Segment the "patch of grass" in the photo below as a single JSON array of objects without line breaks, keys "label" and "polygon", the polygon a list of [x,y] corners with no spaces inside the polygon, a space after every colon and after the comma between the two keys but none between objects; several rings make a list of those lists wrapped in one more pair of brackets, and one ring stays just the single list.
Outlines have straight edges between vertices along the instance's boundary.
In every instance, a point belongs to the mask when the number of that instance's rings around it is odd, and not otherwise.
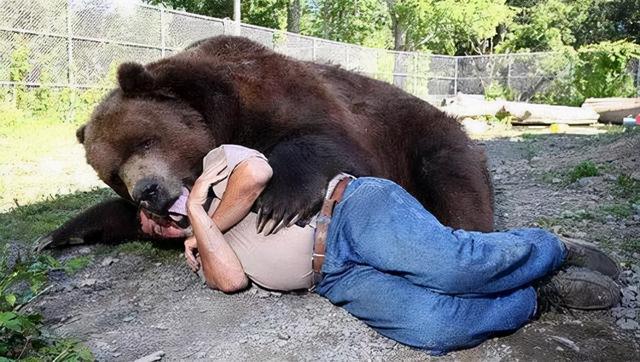
[{"label": "patch of grass", "polygon": [[537,132],[523,132],[520,137],[522,137],[523,140],[528,141],[529,141],[543,140],[555,136],[547,133]]},{"label": "patch of grass", "polygon": [[[546,171],[548,172],[544,172],[541,176],[541,180],[546,183],[566,185],[567,183],[566,178],[561,172],[555,171]],[[558,182],[554,182],[554,180],[561,180]]]},{"label": "patch of grass", "polygon": [[94,361],[95,359],[90,349],[77,340],[68,338],[70,339],[64,339],[56,340],[34,353],[33,360],[48,361]]},{"label": "patch of grass", "polygon": [[534,221],[534,225],[545,229],[550,229],[562,223],[559,219],[550,217],[540,217]]},{"label": "patch of grass", "polygon": [[618,204],[611,204],[602,206],[598,210],[599,213],[610,215],[616,217],[620,219],[625,219],[633,215],[634,211],[633,206],[629,203],[620,203]]},{"label": "patch of grass", "polygon": [[520,146],[523,152],[523,156],[526,160],[531,161],[532,158],[536,156],[539,150],[537,146],[533,141],[529,140],[525,140],[525,142],[522,142],[521,146]]},{"label": "patch of grass", "polygon": [[616,184],[615,193],[620,197],[631,199],[633,202],[640,201],[640,181],[633,178],[626,174],[620,174],[616,180]]},{"label": "patch of grass", "polygon": [[607,125],[605,128],[606,132],[596,135],[596,140],[599,142],[609,143],[614,142],[622,138],[630,137],[634,137],[638,134],[640,134],[640,127],[627,128],[620,125]]},{"label": "patch of grass", "polygon": [[574,221],[587,220],[594,220],[596,216],[592,213],[588,211],[581,209],[578,210],[572,211],[563,211],[561,214],[561,218],[565,219],[576,220]]},{"label": "patch of grass", "polygon": [[16,109],[0,101],[0,171],[0,212],[15,206],[44,200],[50,195],[69,193],[79,189],[86,190],[101,184],[94,172],[86,163],[82,146],[77,143],[75,135],[78,123],[65,123],[61,119],[51,115],[40,115]]},{"label": "patch of grass", "polygon": [[156,260],[167,260],[175,258],[177,254],[177,250],[182,250],[182,243],[169,244],[167,241],[166,244],[160,245],[156,243],[141,241],[133,241],[119,244],[110,251],[115,254],[120,253],[136,255],[142,256]]},{"label": "patch of grass", "polygon": [[621,244],[621,249],[626,252],[630,254],[636,253],[640,253],[640,241],[639,237],[634,239],[625,239]]},{"label": "patch of grass", "polygon": [[598,167],[594,162],[586,160],[588,161],[583,161],[571,169],[567,174],[568,179],[570,182],[574,182],[580,179],[586,177],[590,177],[597,176],[601,173]]},{"label": "patch of grass", "polygon": [[541,137],[541,134],[526,132],[525,132],[521,134],[522,139],[525,140],[533,140],[537,139]]},{"label": "patch of grass", "polygon": [[0,241],[16,240],[21,241],[29,245],[33,243],[37,238],[50,232],[81,211],[107,198],[116,195],[109,189],[95,189],[91,191],[82,191],[67,195],[50,196],[44,201],[28,205],[16,207],[5,213],[0,213],[0,225],[4,225],[0,230]]},{"label": "patch of grass", "polygon": [[42,315],[27,311],[23,308],[44,292],[49,272],[54,269],[66,268],[49,255],[40,255],[21,260],[14,260],[10,248],[3,248],[0,252],[0,356],[0,360],[5,361],[14,360],[41,361],[90,361],[94,360],[90,350],[74,340],[54,338],[43,333]]},{"label": "patch of grass", "polygon": [[84,256],[79,256],[71,258],[65,261],[64,265],[64,269],[66,273],[70,275],[74,274],[90,265],[94,259],[93,255],[82,255]]}]

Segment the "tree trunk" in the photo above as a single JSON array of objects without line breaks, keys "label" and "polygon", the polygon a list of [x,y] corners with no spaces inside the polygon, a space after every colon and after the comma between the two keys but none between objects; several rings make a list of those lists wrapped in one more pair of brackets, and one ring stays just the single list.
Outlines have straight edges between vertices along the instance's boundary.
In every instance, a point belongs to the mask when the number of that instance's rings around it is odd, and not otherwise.
[{"label": "tree trunk", "polygon": [[287,31],[294,33],[299,33],[300,31],[301,8],[300,4],[300,0],[289,0],[287,15]]},{"label": "tree trunk", "polygon": [[400,20],[394,9],[397,0],[386,0],[388,8],[389,13],[392,21],[392,31],[394,39],[394,50],[401,51],[406,50],[406,30],[404,25]]}]

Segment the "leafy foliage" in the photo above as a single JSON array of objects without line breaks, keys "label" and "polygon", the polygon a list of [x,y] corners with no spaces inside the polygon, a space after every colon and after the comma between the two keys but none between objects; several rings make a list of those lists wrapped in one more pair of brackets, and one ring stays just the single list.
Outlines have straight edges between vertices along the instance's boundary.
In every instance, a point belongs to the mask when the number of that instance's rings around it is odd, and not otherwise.
[{"label": "leafy foliage", "polygon": [[591,161],[583,161],[577,165],[569,171],[568,176],[570,182],[575,182],[581,178],[588,177],[597,176],[601,173],[597,165]]},{"label": "leafy foliage", "polygon": [[[567,45],[575,48],[604,41],[628,40],[638,42],[640,37],[640,0],[471,0],[465,1],[451,0],[243,0],[242,5],[242,20],[247,23],[284,30],[287,26],[287,10],[301,10],[301,17],[295,17],[303,34],[371,46],[392,48],[398,50],[426,50],[441,54],[483,54],[494,50],[503,52],[556,50]],[[232,17],[233,0],[146,0],[152,4],[161,5],[218,18]]]},{"label": "leafy foliage", "polygon": [[626,41],[606,42],[585,46],[576,51],[568,47],[564,47],[557,57],[550,59],[549,65],[551,70],[557,70],[558,77],[545,89],[538,93],[532,101],[536,102],[554,104],[561,104],[578,106],[583,103],[586,98],[593,97],[632,97],[637,92],[633,78],[628,71],[627,67],[631,60],[640,58],[640,46]]},{"label": "leafy foliage", "polygon": [[485,98],[489,100],[502,99],[512,101],[516,99],[516,95],[514,91],[510,88],[504,85],[497,82],[493,82],[486,87],[485,88]]},{"label": "leafy foliage", "polygon": [[[84,89],[51,87],[52,77],[46,68],[34,69],[30,62],[31,52],[25,39],[18,38],[11,55],[10,72],[10,80],[17,83],[10,92],[0,94],[0,100],[4,103],[13,103],[16,110],[30,112],[37,115],[43,115],[73,123],[78,123],[86,121],[95,105],[114,84],[117,68],[115,63],[111,65],[107,76],[99,82],[96,88]],[[25,85],[34,75],[38,76],[37,81],[43,86],[35,87],[29,87]],[[10,118],[11,117],[3,117],[3,121]]]},{"label": "leafy foliage", "polygon": [[580,49],[578,53],[579,60],[575,66],[574,75],[574,84],[578,92],[585,98],[594,97],[601,97],[618,96],[625,97],[634,96],[636,91],[633,78],[627,71],[627,66],[631,58],[640,58],[640,46],[629,42],[624,41],[612,42],[606,41],[601,43],[587,46]]},{"label": "leafy foliage", "polygon": [[332,40],[360,44],[373,47],[389,47],[391,38],[388,32],[390,21],[386,6],[383,1],[375,0],[345,1],[324,0],[318,0],[308,32],[309,34]]},{"label": "leafy foliage", "polygon": [[23,312],[22,308],[44,291],[48,274],[52,270],[69,268],[50,256],[42,255],[25,259],[23,255],[16,256],[22,252],[12,250],[7,243],[0,254],[0,361],[4,358],[22,360],[59,360],[90,361],[94,358],[89,350],[78,342],[64,339],[56,339],[46,335],[42,331],[42,318],[41,314]]}]

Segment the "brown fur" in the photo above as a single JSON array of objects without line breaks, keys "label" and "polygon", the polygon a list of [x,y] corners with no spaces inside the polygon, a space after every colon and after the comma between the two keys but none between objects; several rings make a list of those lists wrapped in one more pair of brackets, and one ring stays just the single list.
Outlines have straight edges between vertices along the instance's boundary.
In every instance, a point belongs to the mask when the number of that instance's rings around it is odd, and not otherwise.
[{"label": "brown fur", "polygon": [[[212,148],[223,143],[234,143],[257,149],[267,156],[274,169],[274,177],[257,204],[269,218],[289,220],[300,211],[305,218],[317,211],[326,182],[339,171],[389,178],[407,189],[446,225],[473,230],[490,231],[493,226],[493,198],[484,152],[469,139],[456,121],[427,103],[393,86],[335,66],[300,61],[281,55],[245,38],[222,36],[201,41],[175,55],[144,66],[132,63],[124,64],[119,69],[119,87],[99,105],[85,128],[78,131],[78,139],[84,142],[88,160],[103,180],[123,197],[131,199],[136,180],[157,183],[164,193],[148,205],[150,209],[161,214],[180,191],[178,184],[189,186],[201,171],[201,158]],[[127,170],[146,169],[139,175],[122,175],[123,166],[132,159],[144,160],[151,155],[171,171],[170,180],[149,170],[149,165],[128,164]],[[127,188],[122,178],[132,179]]]}]

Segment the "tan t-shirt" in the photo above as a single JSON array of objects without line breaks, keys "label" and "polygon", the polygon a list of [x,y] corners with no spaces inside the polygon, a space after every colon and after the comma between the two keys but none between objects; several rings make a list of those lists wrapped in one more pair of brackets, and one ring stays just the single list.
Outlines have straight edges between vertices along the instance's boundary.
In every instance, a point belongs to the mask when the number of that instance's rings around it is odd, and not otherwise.
[{"label": "tan t-shirt", "polygon": [[[313,226],[300,227],[296,225],[282,229],[275,234],[267,236],[258,233],[256,228],[257,214],[251,212],[240,222],[224,234],[225,239],[234,251],[240,261],[247,276],[255,283],[265,288],[284,291],[309,288],[313,285],[312,266],[312,256],[315,230]],[[245,160],[254,157],[266,159],[260,152],[244,147],[236,145],[222,145],[205,156],[203,163],[204,168],[213,167],[218,167],[223,170],[221,175],[223,179],[212,187],[217,197],[213,204],[214,209],[218,205],[227,185],[228,178],[236,166]]]}]

